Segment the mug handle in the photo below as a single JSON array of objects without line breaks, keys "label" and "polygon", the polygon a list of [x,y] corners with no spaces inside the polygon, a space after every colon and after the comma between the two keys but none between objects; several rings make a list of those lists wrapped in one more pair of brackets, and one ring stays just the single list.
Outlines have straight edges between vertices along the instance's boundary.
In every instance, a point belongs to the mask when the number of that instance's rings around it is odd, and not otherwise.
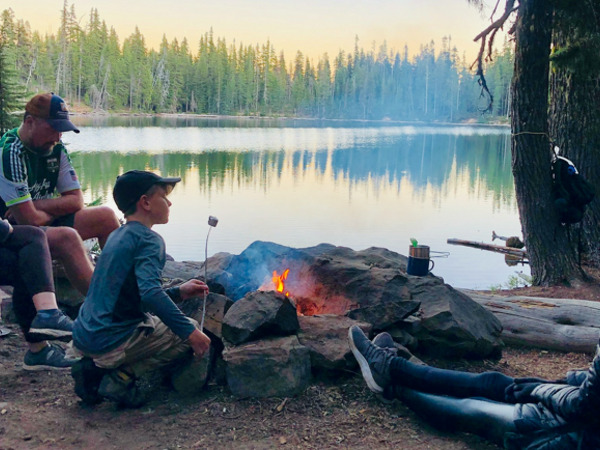
[{"label": "mug handle", "polygon": [[429,271],[430,273],[433,269],[435,265],[435,262],[434,261],[430,259],[431,267],[430,266]]}]

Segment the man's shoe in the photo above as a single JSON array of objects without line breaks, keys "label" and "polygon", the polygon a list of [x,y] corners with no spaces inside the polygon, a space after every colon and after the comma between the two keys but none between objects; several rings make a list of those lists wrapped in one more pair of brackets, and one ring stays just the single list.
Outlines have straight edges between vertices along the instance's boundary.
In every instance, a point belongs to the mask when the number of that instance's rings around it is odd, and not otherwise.
[{"label": "man's shoe", "polygon": [[30,349],[25,355],[24,360],[23,369],[28,371],[51,370],[67,369],[74,365],[78,360],[66,356],[63,348],[55,344],[50,344],[40,351],[41,352],[33,353]]},{"label": "man's shoe", "polygon": [[138,408],[147,402],[145,397],[136,384],[136,379],[131,375],[119,369],[115,369],[104,375],[100,384],[98,391],[99,395],[117,403],[120,407],[129,408]]},{"label": "man's shoe", "polygon": [[95,365],[92,359],[88,357],[84,357],[72,366],[71,373],[75,383],[75,393],[81,398],[82,402],[88,405],[94,405],[99,403],[103,400],[102,396],[98,394],[98,390],[104,375],[106,374],[107,370],[99,368]]},{"label": "man's shoe", "polygon": [[375,345],[369,340],[358,326],[352,326],[349,330],[349,343],[353,354],[358,362],[363,376],[370,390],[377,393],[383,392],[386,386],[391,383],[390,370],[390,363],[393,357],[389,351],[385,351]]},{"label": "man's shoe", "polygon": [[73,321],[61,311],[57,309],[54,313],[39,313],[34,317],[29,330],[29,336],[44,340],[62,339],[66,339],[70,340],[72,337]]}]

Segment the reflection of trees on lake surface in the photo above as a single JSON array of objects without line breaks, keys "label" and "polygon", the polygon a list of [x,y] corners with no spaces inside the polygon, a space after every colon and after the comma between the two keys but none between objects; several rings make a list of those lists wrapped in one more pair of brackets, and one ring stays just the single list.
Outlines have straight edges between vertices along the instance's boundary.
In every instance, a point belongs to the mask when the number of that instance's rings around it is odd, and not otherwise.
[{"label": "reflection of trees on lake surface", "polygon": [[494,205],[514,206],[514,190],[510,162],[510,141],[508,135],[500,134],[466,135],[448,134],[409,134],[384,136],[372,141],[362,139],[354,144],[345,142],[343,147],[320,148],[308,150],[252,151],[206,151],[199,153],[179,152],[152,154],[143,152],[125,153],[102,151],[77,153],[73,159],[83,184],[93,198],[109,194],[117,174],[133,169],[159,170],[163,174],[182,177],[185,182],[192,174],[199,179],[199,191],[229,188],[233,186],[259,186],[263,188],[273,187],[282,176],[292,176],[301,180],[311,175],[319,180],[346,181],[354,188],[360,189],[365,183],[398,185],[402,182],[408,182],[416,195],[422,195],[427,188],[439,191],[442,198],[446,196],[444,192],[448,185],[460,180],[468,185],[469,195],[484,195],[493,197]]}]

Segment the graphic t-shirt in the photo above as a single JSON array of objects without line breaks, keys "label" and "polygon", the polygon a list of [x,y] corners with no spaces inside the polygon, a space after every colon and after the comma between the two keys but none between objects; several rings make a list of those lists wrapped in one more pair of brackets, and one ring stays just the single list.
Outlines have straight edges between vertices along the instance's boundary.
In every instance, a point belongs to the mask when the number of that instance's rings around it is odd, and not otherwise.
[{"label": "graphic t-shirt", "polygon": [[19,137],[17,128],[6,132],[0,140],[0,213],[2,217],[8,207],[31,200],[53,198],[56,192],[61,193],[80,188],[80,184],[65,147],[61,142],[56,145],[49,156],[41,156],[28,149]]}]

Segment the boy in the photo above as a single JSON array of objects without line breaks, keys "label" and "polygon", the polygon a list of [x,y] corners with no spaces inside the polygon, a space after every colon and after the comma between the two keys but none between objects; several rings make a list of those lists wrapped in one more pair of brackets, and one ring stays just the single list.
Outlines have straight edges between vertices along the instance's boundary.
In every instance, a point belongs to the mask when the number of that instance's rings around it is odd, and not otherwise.
[{"label": "boy", "polygon": [[193,279],[177,287],[164,290],[161,285],[161,274],[166,260],[165,245],[162,237],[150,229],[153,225],[168,223],[171,202],[166,198],[180,178],[163,178],[151,172],[132,170],[118,177],[112,193],[118,208],[124,213],[126,224],[111,234],[97,263],[87,297],[74,324],[73,333],[73,347],[86,357],[73,366],[72,373],[75,380],[75,390],[85,403],[96,404],[106,397],[124,407],[138,407],[144,404],[135,384],[136,377],[150,369],[158,368],[186,355],[190,349],[200,358],[209,349],[210,340],[198,327],[198,323],[184,315],[171,299],[198,297],[209,291],[207,285],[201,281]]}]

